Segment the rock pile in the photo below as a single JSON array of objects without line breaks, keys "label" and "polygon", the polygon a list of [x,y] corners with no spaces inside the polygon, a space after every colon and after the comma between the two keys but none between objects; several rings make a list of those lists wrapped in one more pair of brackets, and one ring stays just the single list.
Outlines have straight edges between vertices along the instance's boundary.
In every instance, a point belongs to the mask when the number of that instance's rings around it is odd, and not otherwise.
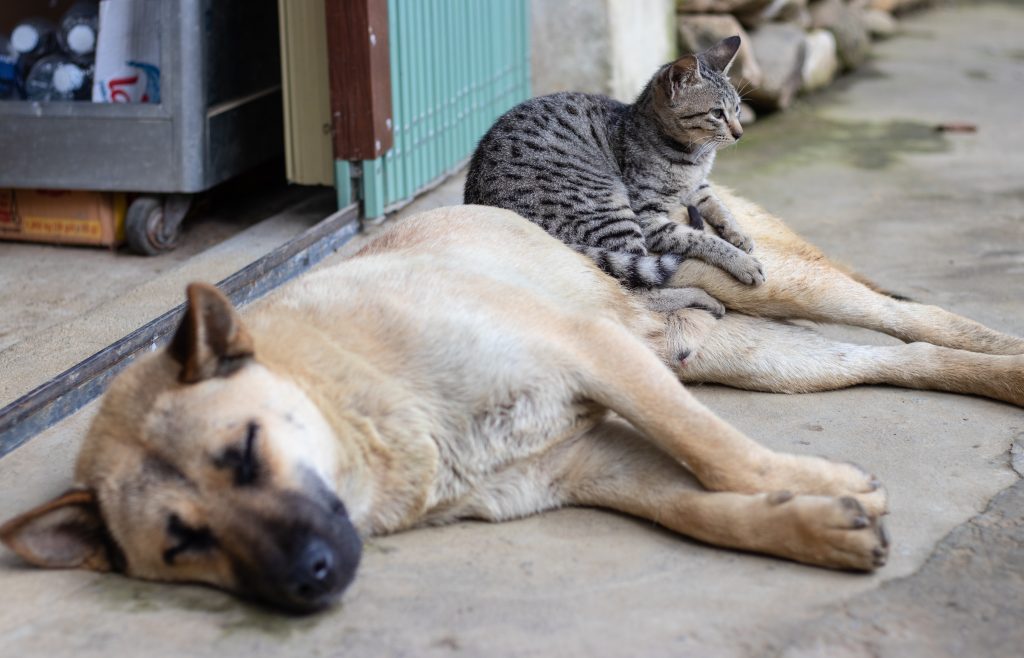
[{"label": "rock pile", "polygon": [[897,23],[894,15],[927,4],[931,0],[676,0],[680,53],[700,51],[731,35],[740,35],[743,43],[729,75],[749,106],[744,108],[743,117],[749,123],[756,113],[786,109],[798,93],[827,87],[837,76],[860,67],[868,58],[872,40],[885,38],[896,33]]}]

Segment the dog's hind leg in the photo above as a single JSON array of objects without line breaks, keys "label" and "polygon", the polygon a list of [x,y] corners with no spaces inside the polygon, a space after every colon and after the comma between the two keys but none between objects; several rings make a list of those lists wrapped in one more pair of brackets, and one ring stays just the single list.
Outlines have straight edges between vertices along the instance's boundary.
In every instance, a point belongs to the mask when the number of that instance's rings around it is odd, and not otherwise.
[{"label": "dog's hind leg", "polygon": [[756,443],[716,416],[689,393],[654,353],[617,323],[610,320],[596,319],[566,330],[563,335],[572,339],[561,353],[576,355],[573,367],[580,378],[579,394],[619,414],[639,429],[650,441],[691,470],[705,487],[713,490],[743,493],[763,493],[786,489],[796,493],[855,497],[873,513],[884,513],[886,504],[884,492],[874,478],[854,465],[837,463],[816,457],[777,453]]},{"label": "dog's hind leg", "polygon": [[756,288],[739,285],[727,274],[698,261],[685,261],[670,284],[703,289],[723,303],[729,310],[758,316],[785,319],[806,319],[818,322],[858,326],[886,333],[907,342],[924,342],[947,347],[989,354],[1024,354],[1024,340],[991,329],[977,322],[935,306],[897,299],[877,292],[829,264],[827,260],[808,260],[792,254],[769,253],[771,240],[759,239],[759,256],[765,269],[767,282]]},{"label": "dog's hind leg", "polygon": [[609,508],[652,521],[680,533],[714,545],[769,554],[811,564],[835,568],[871,570],[884,564],[889,544],[881,524],[853,498],[792,494],[784,491],[758,494],[714,493],[701,490],[690,474],[665,454],[643,440],[636,430],[621,421],[609,421],[583,436],[569,448],[563,473],[556,483],[563,498],[573,504]]},{"label": "dog's hind leg", "polygon": [[[730,313],[706,330],[703,325],[692,341],[684,335],[674,341],[683,344],[700,340],[700,346],[691,357],[675,364],[677,373],[684,382],[720,383],[745,389],[787,393],[833,390],[859,384],[886,384],[911,388],[979,395],[1024,406],[1024,355],[992,355],[942,347],[922,342],[891,346],[855,345],[832,340],[812,329],[774,320]],[[685,332],[690,325],[669,323],[667,329],[680,328]],[[699,314],[694,311],[683,311],[678,315]]]},{"label": "dog's hind leg", "polygon": [[730,275],[701,261],[689,260],[684,262],[669,284],[675,287],[699,287],[719,300],[730,310],[757,316],[785,319],[806,319],[818,322],[858,326],[886,333],[907,342],[922,342],[975,352],[994,354],[1024,354],[1024,339],[998,332],[974,321],[934,306],[893,298],[858,280],[841,266],[831,263],[822,252],[803,240],[782,223],[753,204],[731,196],[724,202],[731,208],[745,231],[753,237],[757,245],[756,255],[763,265],[767,281],[757,288],[741,285]]}]

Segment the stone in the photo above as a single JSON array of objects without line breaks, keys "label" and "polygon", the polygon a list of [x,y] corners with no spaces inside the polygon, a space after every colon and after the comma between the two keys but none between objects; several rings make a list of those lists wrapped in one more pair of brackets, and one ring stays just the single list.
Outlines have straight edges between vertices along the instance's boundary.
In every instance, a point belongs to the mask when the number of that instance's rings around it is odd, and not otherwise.
[{"label": "stone", "polygon": [[680,14],[731,14],[737,18],[743,26],[749,29],[757,26],[766,21],[760,15],[775,4],[786,3],[791,0],[677,0],[676,4],[677,10]]},{"label": "stone", "polygon": [[760,18],[766,22],[792,22],[800,16],[808,8],[808,0],[775,0],[760,12]]},{"label": "stone", "polygon": [[901,12],[928,6],[935,4],[934,0],[867,0],[867,5],[869,8],[884,11],[891,14],[896,14]]},{"label": "stone", "polygon": [[753,108],[748,104],[744,102],[740,106],[739,120],[742,126],[746,127],[754,123],[757,119],[757,115]]},{"label": "stone", "polygon": [[794,23],[806,29],[810,24],[810,14],[807,9],[808,0],[774,0],[763,7],[754,6],[749,9],[734,12],[736,17],[745,29],[752,30],[766,23]]},{"label": "stone", "polygon": [[806,37],[806,55],[802,70],[803,90],[812,91],[827,86],[838,75],[840,66],[838,58],[836,40],[832,33],[823,29],[817,29],[808,33]]},{"label": "stone", "polygon": [[863,12],[863,18],[865,26],[872,37],[878,39],[888,38],[895,34],[897,30],[897,22],[890,13],[876,9],[868,9]]},{"label": "stone", "polygon": [[808,8],[805,6],[795,10],[783,19],[778,19],[782,22],[787,22],[798,26],[805,30],[811,29],[811,16]]},{"label": "stone", "polygon": [[811,23],[813,29],[826,29],[832,32],[836,40],[839,59],[844,70],[851,70],[860,66],[866,59],[870,50],[870,39],[860,6],[845,3],[840,0],[820,0],[810,5]]},{"label": "stone", "polygon": [[807,11],[808,0],[773,0],[764,7],[753,7],[743,10],[737,10],[735,14],[737,18],[748,30],[768,22],[799,22]]},{"label": "stone", "polygon": [[774,0],[676,0],[676,8],[679,13],[743,13],[761,10],[771,4]]},{"label": "stone", "polygon": [[804,30],[794,25],[783,23],[770,23],[763,26],[751,35],[753,51],[762,71],[762,84],[757,88],[750,91],[748,100],[756,110],[772,110],[783,109],[789,106],[803,82],[802,71],[806,53],[806,40]]},{"label": "stone", "polygon": [[725,14],[685,14],[678,17],[679,54],[700,52],[714,45],[726,37],[739,36],[741,40],[740,47],[729,73],[730,80],[738,90],[760,86],[762,82],[762,72],[754,55],[750,36],[733,16]]},{"label": "stone", "polygon": [[809,11],[811,15],[811,27],[814,29],[827,29],[838,21],[843,5],[842,0],[813,0],[809,5]]}]

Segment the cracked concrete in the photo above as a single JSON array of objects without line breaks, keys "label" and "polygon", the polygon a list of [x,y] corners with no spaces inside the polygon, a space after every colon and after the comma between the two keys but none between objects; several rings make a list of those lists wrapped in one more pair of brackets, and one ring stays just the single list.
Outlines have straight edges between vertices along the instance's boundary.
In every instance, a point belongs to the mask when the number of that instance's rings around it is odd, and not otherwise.
[{"label": "cracked concrete", "polygon": [[[564,510],[505,524],[466,523],[370,540],[359,576],[339,608],[311,618],[284,617],[203,588],[164,586],[76,572],[38,572],[0,555],[0,656],[227,655],[396,656],[500,655],[675,656],[1018,656],[1022,640],[1024,486],[1019,476],[1024,416],[1018,408],[977,398],[873,386],[813,395],[766,395],[705,385],[694,393],[726,419],[773,448],[855,461],[878,473],[891,492],[893,551],[889,565],[874,575],[838,573],[707,547],[634,519],[595,510]],[[908,35],[880,44],[871,70],[787,113],[758,123],[739,146],[720,157],[716,178],[771,209],[832,255],[857,267],[891,289],[967,314],[1005,332],[1024,335],[1024,136],[1017,128],[1024,78],[1019,58],[1024,6],[989,3],[928,12],[904,22]],[[0,519],[66,487],[74,452],[95,404],[0,461]],[[933,134],[933,124],[953,120],[977,123],[975,135]],[[823,330],[857,341],[889,341],[867,332],[827,327]],[[450,182],[419,206],[458,197],[458,181]]]},{"label": "cracked concrete", "polygon": [[984,513],[953,530],[939,545],[923,567],[911,577],[889,582],[875,591],[853,598],[790,630],[777,653],[769,652],[784,658],[806,658],[811,656],[893,658],[932,658],[940,656],[1019,656],[1024,645],[1024,517],[1024,480],[997,495]]}]

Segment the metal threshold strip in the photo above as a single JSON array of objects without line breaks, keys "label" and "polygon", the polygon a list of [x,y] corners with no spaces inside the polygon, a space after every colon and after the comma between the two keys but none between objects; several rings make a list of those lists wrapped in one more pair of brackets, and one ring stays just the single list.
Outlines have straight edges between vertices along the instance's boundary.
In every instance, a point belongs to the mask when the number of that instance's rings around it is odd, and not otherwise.
[{"label": "metal threshold strip", "polygon": [[[168,341],[185,311],[182,303],[21,397],[0,410],[0,457],[6,455],[42,431],[83,407],[102,393],[111,379],[122,370],[139,354],[156,349]],[[293,239],[219,282],[218,286],[237,306],[245,305],[307,270],[350,240],[359,230],[358,205],[351,205],[329,216]]]}]

